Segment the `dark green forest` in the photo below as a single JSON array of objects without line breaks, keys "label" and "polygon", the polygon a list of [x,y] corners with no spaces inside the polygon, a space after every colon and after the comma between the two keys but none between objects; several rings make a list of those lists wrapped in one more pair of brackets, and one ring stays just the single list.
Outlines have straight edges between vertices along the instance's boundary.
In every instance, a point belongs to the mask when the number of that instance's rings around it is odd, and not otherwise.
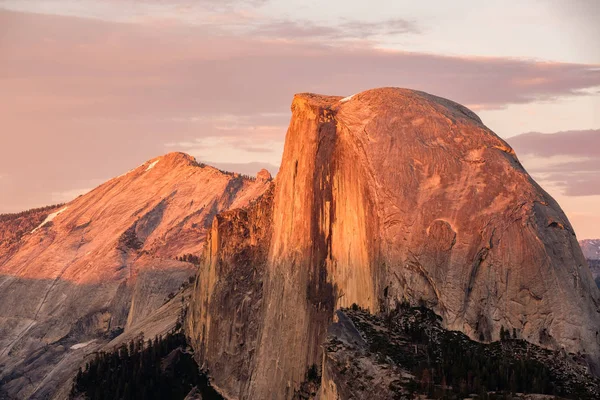
[{"label": "dark green forest", "polygon": [[[412,307],[404,304],[384,317],[373,316],[355,306],[349,312],[353,321],[369,342],[369,351],[382,360],[392,360],[395,364],[403,366],[417,378],[408,383],[409,392],[426,394],[431,398],[464,398],[476,393],[480,399],[500,398],[517,393],[532,393],[552,395],[575,399],[591,399],[596,398],[599,381],[590,375],[578,372],[569,359],[563,359],[553,352],[539,347],[518,338],[517,331],[500,328],[501,340],[487,344],[474,341],[462,333],[441,328],[441,318],[427,307]],[[378,320],[386,327],[387,333],[375,328]]]},{"label": "dark green forest", "polygon": [[187,350],[186,336],[180,331],[173,331],[163,337],[159,336],[145,342],[143,338],[131,341],[110,352],[100,352],[76,374],[71,393],[71,399],[84,398],[92,400],[119,399],[184,399],[193,387],[197,387],[205,400],[219,400],[223,398],[211,387],[207,376],[200,371],[191,354]]},{"label": "dark green forest", "polygon": [[[500,329],[501,340],[487,344],[473,341],[461,332],[449,331],[441,327],[441,318],[428,308],[403,304],[388,314],[374,315],[355,306],[345,311],[368,344],[367,356],[376,358],[379,363],[393,363],[410,372],[413,378],[404,382],[394,381],[400,398],[415,398],[422,394],[432,398],[458,399],[475,395],[480,399],[510,398],[514,393],[540,393],[574,399],[596,399],[600,389],[600,382],[575,364],[578,355],[560,356],[555,352],[541,348],[518,338],[518,331]],[[71,399],[183,399],[195,387],[205,400],[223,399],[211,386],[207,375],[200,371],[190,351],[179,323],[176,330],[147,341],[140,337],[109,352],[99,352],[78,372],[73,384]],[[295,391],[294,399],[313,399],[320,386],[320,370],[314,365],[307,370],[305,382]],[[362,371],[354,371],[351,365],[340,372],[349,387],[369,379]],[[326,345],[330,347],[339,341],[333,336]]]}]

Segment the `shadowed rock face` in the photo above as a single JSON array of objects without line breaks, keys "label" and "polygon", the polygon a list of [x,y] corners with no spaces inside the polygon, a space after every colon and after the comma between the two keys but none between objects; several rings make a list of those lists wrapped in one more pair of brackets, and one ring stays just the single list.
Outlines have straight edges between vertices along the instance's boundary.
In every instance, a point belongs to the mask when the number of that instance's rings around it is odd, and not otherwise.
[{"label": "shadowed rock face", "polygon": [[220,214],[214,219],[212,228],[208,233],[206,249],[193,291],[191,303],[185,330],[198,358],[204,367],[209,367],[211,374],[220,377],[216,386],[220,392],[228,397],[241,398],[247,394],[251,380],[251,374],[256,368],[259,335],[264,325],[264,316],[263,289],[269,245],[272,236],[271,221],[273,191],[271,187],[249,210],[237,209]]},{"label": "shadowed rock face", "polygon": [[[440,326],[438,317],[427,308],[401,305],[398,309],[384,316],[371,314],[358,308],[337,310],[325,343],[319,400],[361,399],[378,400],[419,398],[438,399],[459,399],[470,398],[469,393],[486,391],[493,399],[495,394],[507,389],[511,384],[508,379],[511,375],[522,378],[518,389],[511,388],[511,399],[598,399],[600,395],[600,378],[591,375],[586,365],[577,356],[541,348],[523,340],[507,338],[499,342],[484,344],[471,340],[462,333],[445,330]],[[437,383],[447,383],[433,388],[423,388],[423,371],[426,365],[431,373],[425,375],[425,381],[432,378]],[[471,383],[464,386],[460,385],[465,376]],[[487,371],[493,371],[491,377],[487,375]],[[504,375],[500,370],[510,371]]]},{"label": "shadowed rock face", "polygon": [[[199,164],[190,156],[180,153],[173,153],[149,161],[65,205],[46,210],[44,216],[37,211],[19,218],[7,217],[0,220],[0,387],[14,398],[44,398],[52,396],[56,387],[72,378],[85,350],[69,346],[96,340],[87,349],[96,348],[117,332],[125,329],[125,334],[164,304],[170,293],[176,293],[183,282],[195,274],[197,267],[190,263],[177,261],[176,257],[190,253],[199,255],[203,248],[205,235],[215,215],[230,208],[245,206],[261,194],[270,184],[267,178],[252,180]],[[3,232],[16,226],[20,229],[18,235]]]},{"label": "shadowed rock face", "polygon": [[[599,359],[600,296],[571,226],[558,204],[530,178],[509,146],[481,123],[477,115],[456,103],[421,92],[403,89],[387,88],[363,92],[348,98],[303,94],[295,96],[281,167],[274,185],[272,211],[261,218],[242,221],[235,231],[219,236],[221,225],[213,225],[211,248],[205,254],[200,273],[210,276],[210,287],[200,278],[187,325],[196,350],[209,349],[217,342],[223,353],[199,352],[199,362],[212,370],[215,385],[234,398],[290,398],[309,365],[321,362],[321,345],[335,309],[355,303],[372,311],[388,310],[403,298],[415,303],[421,300],[443,317],[444,325],[482,341],[498,340],[500,327],[515,328],[522,338],[541,345],[586,353],[595,364]],[[238,269],[245,275],[250,267],[261,277],[262,290],[255,286],[247,297],[223,303],[236,289],[223,283],[234,280]],[[239,320],[240,315],[260,319],[256,333],[238,330],[234,336],[210,335],[214,323],[225,326]],[[252,252],[246,252],[249,229],[261,225],[268,233]],[[223,375],[213,369],[224,352],[240,370]],[[236,343],[251,344],[245,351],[225,351]],[[260,301],[260,305],[248,315],[246,301]],[[239,252],[246,255],[240,263]]]}]

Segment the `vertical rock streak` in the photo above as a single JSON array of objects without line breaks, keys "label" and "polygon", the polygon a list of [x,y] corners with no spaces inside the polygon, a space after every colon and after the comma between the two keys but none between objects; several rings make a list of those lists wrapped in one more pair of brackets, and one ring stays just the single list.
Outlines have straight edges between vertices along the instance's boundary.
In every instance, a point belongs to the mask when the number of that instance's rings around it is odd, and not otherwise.
[{"label": "vertical rock streak", "polygon": [[[281,167],[271,194],[248,209],[248,220],[238,218],[232,231],[228,214],[219,217],[211,235],[219,237],[218,245],[207,255],[200,272],[195,309],[188,324],[203,364],[212,370],[215,384],[236,398],[270,399],[291,398],[310,365],[321,362],[321,344],[335,309],[355,303],[374,312],[390,310],[398,301],[425,302],[444,318],[444,325],[482,341],[497,340],[500,327],[515,328],[520,337],[545,346],[585,352],[597,366],[600,354],[595,332],[600,328],[599,294],[570,225],[557,203],[527,175],[510,147],[482,124],[472,112],[453,102],[423,93],[403,89],[385,88],[360,93],[342,102],[336,97],[302,94],[295,96]],[[243,302],[230,282],[233,278],[252,269],[257,283]],[[250,331],[240,330],[235,340],[224,334],[225,327],[237,321],[250,302],[256,302],[245,321],[253,321]],[[243,233],[257,225],[264,227],[260,235]],[[244,350],[232,351],[238,341],[244,342]],[[233,367],[220,368],[224,356]]]}]

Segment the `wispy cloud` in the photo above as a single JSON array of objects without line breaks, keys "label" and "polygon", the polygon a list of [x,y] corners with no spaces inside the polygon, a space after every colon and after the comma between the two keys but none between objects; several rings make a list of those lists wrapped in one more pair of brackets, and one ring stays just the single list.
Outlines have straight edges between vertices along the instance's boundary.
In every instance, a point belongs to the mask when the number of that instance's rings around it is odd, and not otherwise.
[{"label": "wispy cloud", "polygon": [[175,142],[166,143],[165,147],[170,151],[183,151],[192,155],[202,162],[211,163],[250,163],[259,161],[268,163],[272,165],[279,165],[283,148],[283,141],[265,140],[258,141],[250,136],[245,139],[242,137],[226,137],[212,136],[197,138],[191,141]]},{"label": "wispy cloud", "polygon": [[375,36],[384,35],[416,34],[420,33],[420,29],[414,21],[397,18],[393,19],[371,22],[352,20],[341,21],[335,25],[335,23],[324,25],[309,21],[295,20],[277,20],[259,24],[256,28],[250,31],[251,35],[261,38],[290,39],[318,39],[339,40],[368,39]]},{"label": "wispy cloud", "polygon": [[240,115],[285,111],[293,92],[312,91],[336,94],[347,94],[379,86],[414,87],[467,104],[477,104],[479,109],[498,108],[510,103],[524,103],[571,95],[590,95],[583,90],[600,86],[599,66],[497,58],[450,57],[427,54],[384,51],[371,48],[334,46],[316,42],[293,41],[281,42],[256,38],[217,35],[203,27],[150,26],[108,23],[75,18],[0,12],[0,27],[13,26],[0,36],[3,59],[0,72],[4,78],[0,101],[6,101],[14,115],[28,115],[33,111],[43,115],[90,117],[137,117],[146,115],[164,119],[194,115],[212,115],[225,112]]},{"label": "wispy cloud", "polygon": [[243,10],[250,10],[260,7],[269,1],[267,0],[0,0],[0,7],[16,11],[89,18],[115,22],[135,22],[165,20],[170,20],[194,25],[227,20],[232,21],[231,16],[243,16]]},{"label": "wispy cloud", "polygon": [[86,188],[71,189],[59,192],[52,192],[51,197],[52,203],[56,204],[69,202],[75,199],[79,196],[91,191],[94,187],[90,187]]},{"label": "wispy cloud", "polygon": [[528,133],[509,138],[509,142],[515,149],[521,161],[532,175],[543,184],[547,184],[551,186],[560,188],[566,196],[587,196],[600,195],[600,130],[586,130],[584,131],[567,131],[550,134],[536,133]]},{"label": "wispy cloud", "polygon": [[[1,90],[0,95],[3,149],[26,148],[29,161],[24,165],[21,154],[9,150],[0,159],[0,170],[11,171],[11,181],[29,183],[30,192],[18,188],[0,191],[0,203],[24,204],[30,198],[51,200],[50,194],[88,186],[84,179],[108,179],[166,151],[185,150],[206,161],[247,163],[263,161],[277,166],[289,118],[289,104],[295,92],[307,92],[346,95],[379,86],[395,86],[416,88],[466,104],[476,104],[480,110],[503,107],[508,104],[538,102],[566,96],[595,96],[589,89],[600,86],[600,70],[598,65],[541,62],[506,58],[453,57],[429,54],[379,50],[361,43],[362,38],[389,32],[403,34],[419,31],[408,21],[391,19],[381,25],[341,20],[332,27],[313,25],[307,27],[309,32],[290,32],[285,40],[279,40],[276,30],[262,35],[229,33],[214,28],[214,24],[125,23],[83,18],[0,11]],[[302,35],[335,37],[345,30],[354,41],[304,40]],[[215,20],[238,13],[229,23],[236,24],[236,18],[254,20],[251,14],[233,10],[213,15]],[[12,177],[15,164],[20,166]]]},{"label": "wispy cloud", "polygon": [[600,129],[592,129],[588,130],[566,131],[549,134],[535,132],[525,133],[514,137],[510,139],[511,143],[521,151],[526,154],[531,154],[542,157],[565,156],[587,157],[600,159]]}]

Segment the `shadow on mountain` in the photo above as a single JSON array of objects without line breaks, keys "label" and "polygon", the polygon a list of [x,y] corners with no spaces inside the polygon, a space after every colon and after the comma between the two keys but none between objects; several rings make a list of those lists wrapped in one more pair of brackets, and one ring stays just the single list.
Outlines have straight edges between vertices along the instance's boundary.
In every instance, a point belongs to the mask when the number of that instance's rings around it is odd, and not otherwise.
[{"label": "shadow on mountain", "polygon": [[182,294],[178,292],[191,275],[188,267],[175,270],[142,270],[133,278],[126,280],[93,284],[78,284],[60,279],[29,279],[0,274],[0,398],[49,398],[70,388],[72,378],[89,354],[113,343],[118,343],[118,337],[145,334],[150,337],[168,332],[173,328],[182,308]]}]

